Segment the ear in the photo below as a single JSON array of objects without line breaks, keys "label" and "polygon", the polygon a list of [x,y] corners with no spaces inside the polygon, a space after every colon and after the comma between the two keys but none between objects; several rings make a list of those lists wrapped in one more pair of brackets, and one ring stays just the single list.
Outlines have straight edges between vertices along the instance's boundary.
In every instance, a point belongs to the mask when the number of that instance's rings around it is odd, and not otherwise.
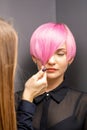
[{"label": "ear", "polygon": [[32,59],[35,64],[37,63],[37,59],[33,56],[32,55]]},{"label": "ear", "polygon": [[69,65],[71,65],[71,64],[74,60],[74,58],[71,58],[69,61]]}]

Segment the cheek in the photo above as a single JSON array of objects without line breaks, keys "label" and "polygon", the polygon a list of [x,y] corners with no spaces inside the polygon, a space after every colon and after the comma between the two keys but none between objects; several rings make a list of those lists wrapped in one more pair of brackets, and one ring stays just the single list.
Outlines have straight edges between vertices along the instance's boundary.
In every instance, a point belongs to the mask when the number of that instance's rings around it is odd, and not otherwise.
[{"label": "cheek", "polygon": [[67,70],[68,64],[68,62],[65,58],[63,61],[62,59],[59,63],[61,70],[65,72]]},{"label": "cheek", "polygon": [[63,66],[61,67],[64,72],[67,70],[68,65],[69,64],[65,62],[61,65]]},{"label": "cheek", "polygon": [[39,62],[38,61],[37,66],[38,70],[40,70],[42,66],[43,65]]}]

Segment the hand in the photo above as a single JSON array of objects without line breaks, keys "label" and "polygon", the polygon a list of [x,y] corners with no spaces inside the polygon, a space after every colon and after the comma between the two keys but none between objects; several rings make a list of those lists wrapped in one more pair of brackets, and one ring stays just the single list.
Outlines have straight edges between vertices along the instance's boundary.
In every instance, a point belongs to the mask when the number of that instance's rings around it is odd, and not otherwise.
[{"label": "hand", "polygon": [[46,72],[43,72],[41,69],[40,71],[31,77],[25,84],[25,89],[24,90],[22,99],[27,100],[31,102],[33,102],[33,99],[38,96],[42,94],[46,91],[47,87],[47,79]]}]

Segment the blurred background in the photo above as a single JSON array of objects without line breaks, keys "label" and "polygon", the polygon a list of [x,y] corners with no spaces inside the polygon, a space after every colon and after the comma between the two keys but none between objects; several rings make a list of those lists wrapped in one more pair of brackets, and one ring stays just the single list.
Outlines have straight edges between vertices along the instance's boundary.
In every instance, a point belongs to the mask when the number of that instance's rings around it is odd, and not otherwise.
[{"label": "blurred background", "polygon": [[48,22],[61,22],[67,24],[68,26],[71,30],[75,37],[77,45],[77,54],[75,59],[73,63],[69,68],[68,72],[67,73],[67,80],[69,80],[69,84],[73,87],[81,90],[87,92],[87,44],[87,1],[85,0],[37,0],[0,0],[0,16],[10,22],[14,27],[18,33],[19,38],[18,49],[18,59],[16,72],[15,81],[15,92],[22,90],[24,86],[25,81],[33,74],[37,72],[37,69],[30,56],[29,47],[29,41],[32,34],[35,29],[42,24]]}]

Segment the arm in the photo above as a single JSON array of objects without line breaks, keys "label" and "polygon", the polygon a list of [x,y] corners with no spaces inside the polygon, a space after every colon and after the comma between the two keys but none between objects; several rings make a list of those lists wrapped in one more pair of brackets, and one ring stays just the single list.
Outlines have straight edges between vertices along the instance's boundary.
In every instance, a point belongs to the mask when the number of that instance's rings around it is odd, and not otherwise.
[{"label": "arm", "polygon": [[84,130],[87,130],[87,114],[86,112],[86,117],[84,123]]},{"label": "arm", "polygon": [[22,99],[18,107],[17,114],[17,124],[18,130],[33,130],[32,122],[33,116],[35,112],[35,104],[33,104],[33,99],[38,96],[45,92],[47,87],[46,73],[41,70],[39,72],[33,76],[25,83],[25,87],[22,97]]},{"label": "arm", "polygon": [[32,120],[35,110],[35,104],[29,102],[25,100],[21,100],[21,101],[18,107],[17,114],[17,126],[18,130],[33,130],[32,124]]}]

